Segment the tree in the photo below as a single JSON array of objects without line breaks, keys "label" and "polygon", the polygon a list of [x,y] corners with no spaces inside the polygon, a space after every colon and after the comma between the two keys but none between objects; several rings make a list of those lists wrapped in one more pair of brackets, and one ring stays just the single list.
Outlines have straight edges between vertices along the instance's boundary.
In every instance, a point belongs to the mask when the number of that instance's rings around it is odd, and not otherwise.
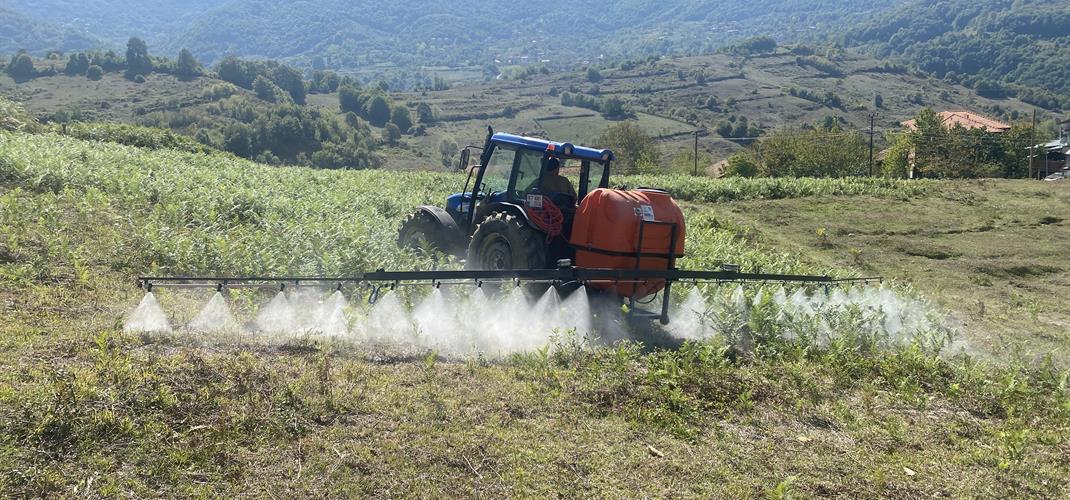
[{"label": "tree", "polygon": [[882,165],[881,176],[889,178],[905,178],[909,177],[910,171],[910,158],[913,145],[908,135],[897,135],[893,140],[891,145],[887,151]]},{"label": "tree", "polygon": [[187,49],[183,48],[179,53],[176,63],[175,74],[181,78],[191,78],[199,76],[203,74],[203,69],[198,61],[194,57],[192,53]]},{"label": "tree", "polygon": [[284,65],[278,65],[271,76],[272,81],[282,89],[290,94],[290,96],[295,103],[303,105],[306,101],[307,91],[304,80],[301,73],[294,68]]},{"label": "tree", "polygon": [[396,145],[400,140],[402,136],[402,133],[398,126],[393,123],[387,123],[382,133],[384,141],[391,145]]},{"label": "tree", "polygon": [[361,98],[361,90],[354,86],[346,85],[339,88],[339,99],[340,107],[343,112],[352,112],[360,115],[364,115],[364,103]]},{"label": "tree", "polygon": [[258,76],[253,84],[253,89],[259,99],[273,103],[282,103],[290,100],[289,96],[286,92],[264,76]]},{"label": "tree", "polygon": [[84,53],[79,53],[77,54],[71,54],[68,59],[68,62],[65,68],[65,74],[70,76],[85,75],[91,64],[89,57]]},{"label": "tree", "polygon": [[620,171],[627,174],[636,172],[641,162],[655,162],[659,155],[655,140],[649,136],[633,121],[623,121],[606,128],[599,141],[600,146],[613,150],[616,155]]},{"label": "tree", "polygon": [[127,46],[126,57],[126,78],[133,79],[139,75],[146,75],[152,72],[153,68],[153,63],[149,54],[146,43],[137,37],[129,38]]},{"label": "tree", "polygon": [[86,75],[88,79],[95,81],[99,81],[103,77],[104,72],[101,66],[95,65],[91,65],[87,70]]},{"label": "tree", "polygon": [[599,70],[595,68],[591,67],[592,68],[588,68],[586,75],[588,81],[594,83],[602,81],[603,77]]},{"label": "tree", "polygon": [[14,79],[19,82],[29,80],[35,77],[36,73],[33,62],[29,55],[21,53],[10,63],[7,69],[7,73]]},{"label": "tree", "polygon": [[742,153],[737,153],[728,158],[725,168],[721,173],[722,177],[754,177],[758,175],[759,169],[758,163],[752,154],[744,152]]},{"label": "tree", "polygon": [[391,122],[397,126],[402,133],[407,133],[412,129],[413,125],[411,114],[405,105],[399,105],[394,107],[393,108],[391,114]]},{"label": "tree", "polygon": [[622,99],[614,96],[608,98],[603,101],[601,106],[603,115],[608,118],[613,119],[618,119],[626,117],[628,113]]},{"label": "tree", "polygon": [[875,93],[874,96],[874,108],[877,109],[883,109],[884,103],[883,96],[879,93]]},{"label": "tree", "polygon": [[458,145],[452,138],[446,137],[440,142],[439,149],[443,166],[449,168],[452,164],[454,158],[458,151]]},{"label": "tree", "polygon": [[235,124],[227,127],[224,133],[224,149],[239,156],[246,157],[250,157],[252,153],[252,133],[248,126],[241,124]]},{"label": "tree", "polygon": [[417,105],[417,116],[420,123],[427,125],[433,124],[436,120],[433,108],[427,102],[422,102]]},{"label": "tree", "polygon": [[391,108],[389,103],[383,95],[376,95],[369,100],[365,106],[365,117],[373,126],[380,127],[384,126],[391,119]]}]

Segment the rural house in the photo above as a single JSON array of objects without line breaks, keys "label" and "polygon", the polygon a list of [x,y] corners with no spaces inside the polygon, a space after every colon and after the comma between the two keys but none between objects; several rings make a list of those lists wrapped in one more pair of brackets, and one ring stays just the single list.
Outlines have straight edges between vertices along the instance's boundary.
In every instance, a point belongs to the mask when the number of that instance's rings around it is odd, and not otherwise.
[{"label": "rural house", "polygon": [[[993,133],[1003,133],[1011,129],[1010,125],[984,116],[979,114],[966,111],[945,111],[937,114],[946,128],[950,129],[957,125],[969,130],[979,128],[983,128],[986,132]],[[916,120],[910,120],[902,123],[903,126],[912,131],[917,130]]]},{"label": "rural house", "polygon": [[[943,126],[948,129],[958,126],[968,130],[981,129],[989,133],[1000,134],[1010,131],[1011,125],[976,113],[965,111],[944,111],[937,114]],[[916,177],[916,152],[912,151],[910,155],[908,177],[912,179]],[[901,123],[906,129],[913,132],[917,130],[917,121],[913,119]]]}]

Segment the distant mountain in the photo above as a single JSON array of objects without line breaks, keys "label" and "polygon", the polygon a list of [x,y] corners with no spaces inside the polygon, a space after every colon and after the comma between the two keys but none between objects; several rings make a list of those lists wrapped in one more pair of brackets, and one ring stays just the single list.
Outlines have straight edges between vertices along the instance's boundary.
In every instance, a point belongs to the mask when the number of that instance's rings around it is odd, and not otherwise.
[{"label": "distant mountain", "polygon": [[1044,107],[1070,109],[1070,66],[1067,52],[1070,48],[1070,0],[961,0],[919,1],[915,0],[862,23],[844,35],[845,45],[865,47],[879,57],[898,57],[940,78],[970,86],[989,96],[1014,95]]},{"label": "distant mountain", "polygon": [[105,39],[120,47],[130,35],[144,38],[155,53],[172,54],[185,47],[210,64],[227,55],[275,58],[306,64],[319,57],[331,68],[349,70],[383,64],[402,68],[465,64],[484,65],[499,61],[529,62],[547,60],[552,66],[573,66],[586,60],[652,54],[707,52],[727,42],[755,35],[771,35],[782,41],[804,39],[842,28],[846,18],[882,13],[902,0],[684,0],[672,1],[650,0],[557,0],[501,2],[490,0],[400,0],[385,2],[374,0],[85,0],[7,0],[10,8],[63,28]]},{"label": "distant mountain", "polygon": [[151,44],[158,44],[189,26],[194,20],[213,8],[223,5],[227,0],[4,0],[5,6],[35,19],[78,33],[105,40],[117,47],[123,46],[130,36],[142,37]]},{"label": "distant mountain", "polygon": [[53,49],[64,50],[81,50],[100,46],[103,42],[90,36],[44,22],[35,20],[23,14],[0,7],[0,52],[10,54],[22,49],[37,54]]},{"label": "distant mountain", "polygon": [[591,58],[708,51],[724,42],[764,33],[782,39],[797,39],[837,26],[847,16],[881,11],[898,3],[893,0],[876,0],[862,3],[849,0],[683,0],[679,1],[635,0],[608,2],[601,0],[558,0],[503,2],[488,0],[457,0],[446,2],[422,0],[373,1],[357,0],[286,1],[280,0],[233,0],[199,18],[188,30],[171,42],[171,48],[187,46],[209,62],[226,54],[307,60],[320,55],[329,66],[344,69],[383,63],[402,65],[482,64],[512,58],[547,60],[553,65],[571,65]]}]

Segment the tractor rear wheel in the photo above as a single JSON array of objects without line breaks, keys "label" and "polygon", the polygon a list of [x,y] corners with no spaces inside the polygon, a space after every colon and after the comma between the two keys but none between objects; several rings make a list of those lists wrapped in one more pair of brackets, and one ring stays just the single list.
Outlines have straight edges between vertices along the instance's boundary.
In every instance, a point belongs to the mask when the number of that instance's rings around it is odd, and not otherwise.
[{"label": "tractor rear wheel", "polygon": [[476,270],[496,270],[541,269],[546,268],[547,251],[545,235],[529,226],[524,220],[505,212],[494,212],[477,226],[469,246],[466,268]]},{"label": "tractor rear wheel", "polygon": [[446,253],[450,252],[447,235],[441,226],[430,214],[420,211],[408,216],[403,223],[399,231],[398,247],[407,248],[423,254]]}]

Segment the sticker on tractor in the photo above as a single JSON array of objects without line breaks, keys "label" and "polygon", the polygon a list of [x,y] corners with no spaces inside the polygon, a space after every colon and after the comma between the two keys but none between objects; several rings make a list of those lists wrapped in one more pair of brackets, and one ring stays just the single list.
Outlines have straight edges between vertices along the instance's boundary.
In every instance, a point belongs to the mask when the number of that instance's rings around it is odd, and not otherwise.
[{"label": "sticker on tractor", "polygon": [[531,208],[539,209],[543,209],[543,196],[536,194],[528,194],[527,197],[527,206]]},{"label": "sticker on tractor", "polygon": [[655,217],[652,205],[641,205],[641,215],[644,221],[651,222],[655,222]]}]

